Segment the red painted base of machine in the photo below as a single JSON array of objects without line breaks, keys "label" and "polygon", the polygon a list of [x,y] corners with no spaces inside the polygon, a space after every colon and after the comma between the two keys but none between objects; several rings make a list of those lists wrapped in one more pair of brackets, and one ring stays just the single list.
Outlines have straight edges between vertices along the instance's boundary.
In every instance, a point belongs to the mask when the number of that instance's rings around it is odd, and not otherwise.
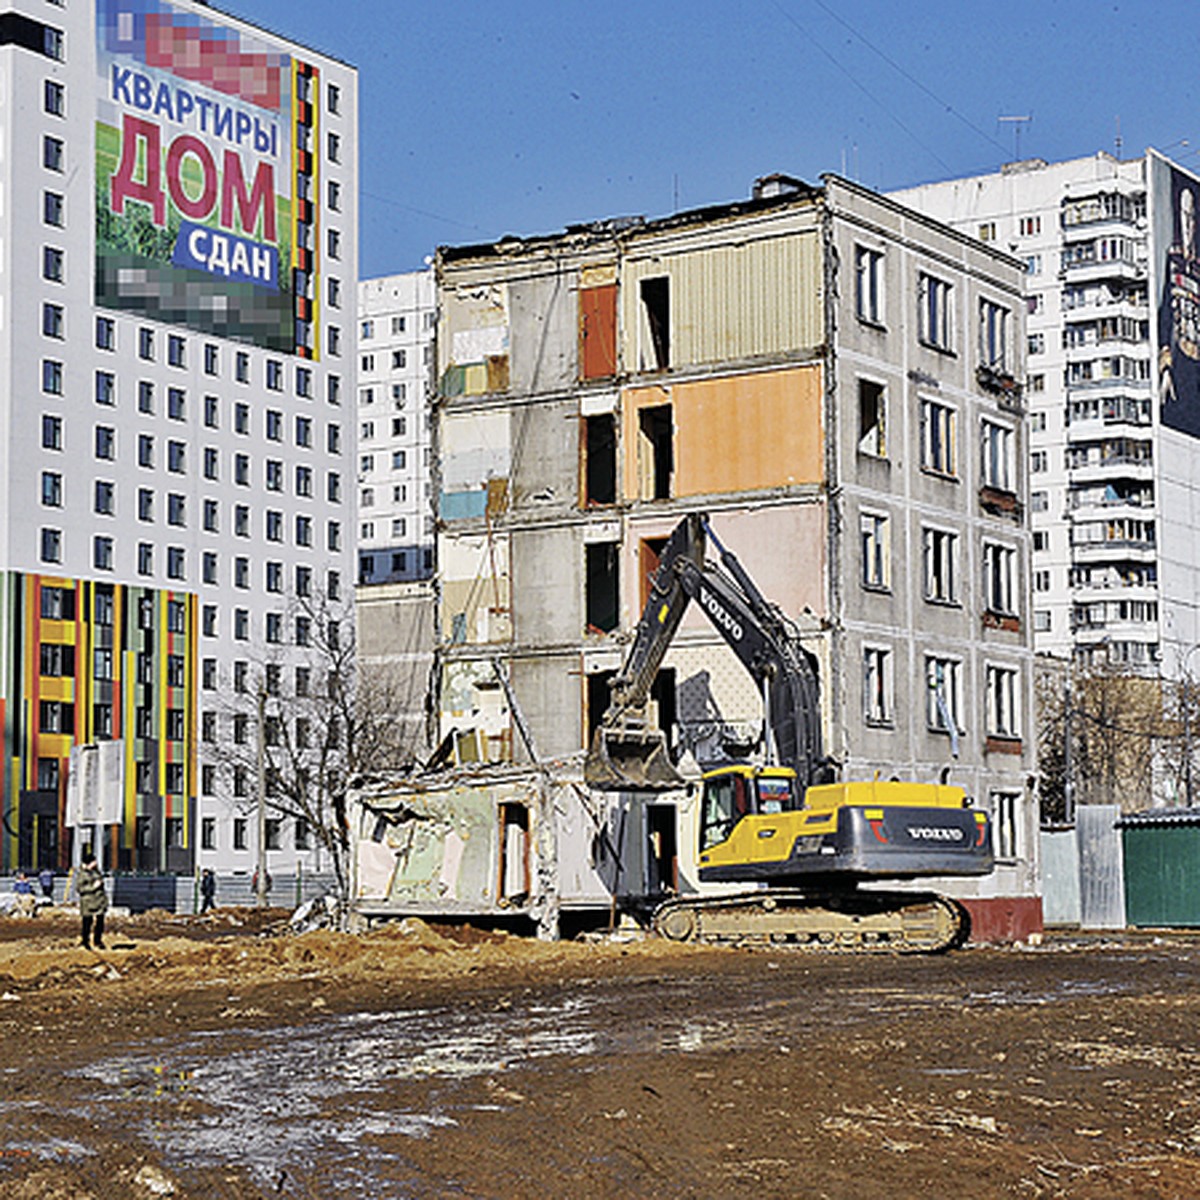
[{"label": "red painted base of machine", "polygon": [[969,910],[971,921],[970,943],[1009,943],[1029,940],[1030,934],[1041,934],[1044,928],[1043,919],[1042,900],[1040,896],[1011,896],[985,899],[963,899],[959,901]]}]

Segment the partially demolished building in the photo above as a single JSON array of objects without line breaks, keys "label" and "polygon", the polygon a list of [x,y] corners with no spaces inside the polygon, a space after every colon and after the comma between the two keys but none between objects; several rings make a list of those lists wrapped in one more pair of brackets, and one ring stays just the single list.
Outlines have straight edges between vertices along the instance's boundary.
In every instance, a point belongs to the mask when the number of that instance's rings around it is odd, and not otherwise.
[{"label": "partially demolished building", "polygon": [[[441,249],[437,258],[440,718],[464,758],[496,763],[529,761],[498,665],[543,760],[579,756],[602,712],[664,540],[685,513],[704,510],[768,596],[798,625],[819,664],[824,743],[847,777],[951,778],[993,812],[999,866],[992,877],[946,885],[970,905],[978,932],[1019,936],[1041,926],[1036,890],[1032,674],[1020,352],[1024,343],[1019,262],[847,181],[827,176],[819,188],[775,175],[757,182],[751,200],[657,219],[610,220],[547,236]],[[692,611],[684,623],[656,684],[657,716],[682,761],[710,762],[723,745],[753,743],[763,728],[762,701],[751,680],[702,614]],[[660,873],[665,854],[690,860],[685,813],[678,836],[645,823]]]}]

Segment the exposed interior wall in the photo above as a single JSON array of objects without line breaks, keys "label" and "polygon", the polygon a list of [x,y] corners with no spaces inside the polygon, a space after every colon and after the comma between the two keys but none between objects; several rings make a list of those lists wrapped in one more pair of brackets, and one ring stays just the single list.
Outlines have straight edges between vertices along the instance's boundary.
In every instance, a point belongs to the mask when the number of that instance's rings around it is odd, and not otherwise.
[{"label": "exposed interior wall", "polygon": [[503,282],[463,283],[456,287],[441,286],[439,297],[439,389],[442,396],[480,395],[508,389],[510,370],[509,361],[510,343],[508,286]]},{"label": "exposed interior wall", "polygon": [[[525,719],[533,730],[539,755],[544,759],[576,754],[581,749],[583,733],[582,697],[578,652],[571,652],[532,658],[516,658],[511,661],[511,676],[513,688]],[[528,761],[527,751],[518,734],[514,734],[515,761]]]},{"label": "exposed interior wall", "polygon": [[451,645],[508,642],[512,636],[511,596],[508,536],[485,532],[443,539],[440,551],[440,565],[442,580],[441,637]]},{"label": "exposed interior wall", "polygon": [[581,571],[583,567],[582,549],[575,528],[554,526],[514,530],[511,536],[514,592],[519,599],[513,618],[515,640],[520,645],[569,645],[579,641],[583,628]]},{"label": "exposed interior wall", "polygon": [[[624,392],[622,435],[624,497],[629,500],[693,496],[822,483],[824,478],[824,453],[821,408],[822,368],[816,364],[780,370],[750,373],[676,384],[631,388]],[[650,423],[645,416],[647,409],[656,414],[669,410],[671,431],[669,491],[662,495],[661,417]]]},{"label": "exposed interior wall", "polygon": [[578,402],[572,398],[513,407],[509,418],[512,441],[511,464],[511,504],[514,509],[547,509],[574,506],[579,490],[579,432]]}]

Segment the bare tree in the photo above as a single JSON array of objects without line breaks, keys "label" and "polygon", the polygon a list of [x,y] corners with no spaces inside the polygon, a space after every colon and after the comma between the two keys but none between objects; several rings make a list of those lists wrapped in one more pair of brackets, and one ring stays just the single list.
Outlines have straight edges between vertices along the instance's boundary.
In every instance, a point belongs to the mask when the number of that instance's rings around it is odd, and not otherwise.
[{"label": "bare tree", "polygon": [[[254,676],[230,707],[236,733],[229,751],[234,771],[236,805],[244,811],[254,806],[254,790],[245,786],[247,779],[256,782],[261,762],[267,812],[278,818],[289,819],[317,843],[335,879],[339,901],[348,901],[350,876],[347,795],[356,781],[364,777],[389,775],[411,769],[418,748],[411,744],[412,716],[405,711],[412,698],[402,695],[393,676],[378,667],[365,668],[358,661],[355,642],[353,601],[340,602],[318,595],[292,598],[283,627],[292,631],[294,644],[285,650],[271,643],[253,667]],[[264,714],[261,731],[256,728],[258,712]]]}]

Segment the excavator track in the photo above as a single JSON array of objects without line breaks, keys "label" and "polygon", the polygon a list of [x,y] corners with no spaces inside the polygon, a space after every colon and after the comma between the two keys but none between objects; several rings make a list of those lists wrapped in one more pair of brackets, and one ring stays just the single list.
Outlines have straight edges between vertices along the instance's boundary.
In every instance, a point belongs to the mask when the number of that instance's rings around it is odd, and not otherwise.
[{"label": "excavator track", "polygon": [[699,944],[734,946],[786,946],[804,950],[840,953],[941,953],[961,946],[970,933],[968,910],[948,897],[927,893],[855,891],[815,893],[807,890],[774,889],[732,896],[683,898],[667,901],[656,910],[651,921],[655,932],[669,940]]}]

